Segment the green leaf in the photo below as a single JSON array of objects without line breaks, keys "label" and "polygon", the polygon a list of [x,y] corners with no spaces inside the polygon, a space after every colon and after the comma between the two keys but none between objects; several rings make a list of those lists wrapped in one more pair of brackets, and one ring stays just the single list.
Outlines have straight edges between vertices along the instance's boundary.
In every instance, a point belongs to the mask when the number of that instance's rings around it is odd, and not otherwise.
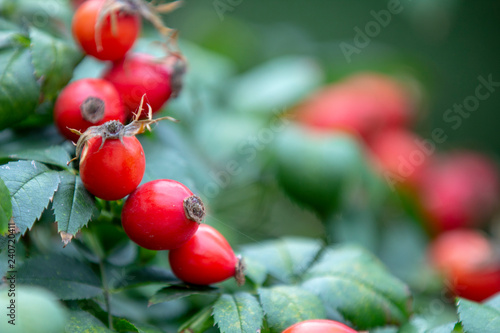
[{"label": "green leaf", "polygon": [[129,333],[127,332],[146,333],[163,333],[163,331],[156,327],[150,325],[144,324],[138,324],[132,323],[126,319],[120,318],[114,318],[113,323],[114,330],[118,332]]},{"label": "green leaf", "polygon": [[500,310],[500,293],[497,293],[497,294],[487,299],[485,303],[487,305],[497,309]]},{"label": "green leaf", "polygon": [[29,34],[31,41],[31,45],[32,63],[35,70],[36,77],[42,79],[42,89],[46,97],[52,97],[63,87],[68,83],[72,76],[74,69],[82,58],[82,54],[74,44],[56,38],[38,29],[31,27]]},{"label": "green leaf", "polygon": [[461,329],[459,332],[460,323],[450,323],[442,325],[428,330],[424,333],[444,333],[461,332]]},{"label": "green leaf", "polygon": [[69,169],[67,163],[71,158],[65,149],[61,146],[52,146],[45,149],[31,149],[22,151],[18,153],[8,155],[8,158],[18,160],[33,160],[47,164],[57,166],[63,169]]},{"label": "green leaf", "polygon": [[93,197],[84,187],[81,178],[67,171],[58,173],[61,182],[57,191],[54,197],[53,206],[55,217],[58,224],[58,231],[73,235],[74,235],[89,222],[96,210],[95,202]]},{"label": "green leaf", "polygon": [[152,296],[149,301],[149,306],[185,297],[196,294],[210,294],[219,290],[213,287],[207,286],[183,285],[173,285],[161,289]]},{"label": "green leaf", "polygon": [[12,205],[9,190],[1,178],[0,179],[0,235],[4,235],[8,230],[8,224],[12,216]]},{"label": "green leaf", "polygon": [[0,129],[4,129],[21,121],[34,112],[39,100],[40,88],[33,74],[34,70],[31,64],[30,50],[22,48],[0,50]]},{"label": "green leaf", "polygon": [[317,296],[301,288],[293,286],[275,286],[277,287],[259,289],[260,300],[267,319],[268,324],[273,332],[281,332],[288,327],[298,322],[310,319],[322,319],[326,317],[325,310],[321,301]]},{"label": "green leaf", "polygon": [[[172,179],[182,183],[191,188],[192,179],[190,174],[191,166],[179,152],[166,145],[160,137],[153,136],[140,138],[142,143],[146,158],[146,168],[143,180],[143,183],[149,181],[159,179]],[[159,126],[155,128],[155,134],[161,137],[161,127]]]},{"label": "green leaf", "polygon": [[96,318],[90,314],[84,311],[78,310],[72,310],[70,313],[70,318],[68,323],[65,329],[65,333],[79,333],[83,332],[88,333],[113,333],[103,323]]},{"label": "green leaf", "polygon": [[122,279],[118,281],[114,287],[117,289],[132,288],[144,285],[155,284],[164,283],[162,284],[170,283],[174,282],[178,280],[171,271],[163,268],[150,266],[128,272]]},{"label": "green leaf", "polygon": [[481,304],[460,298],[457,305],[459,319],[462,324],[465,333],[498,333],[500,330],[500,310],[485,304]]},{"label": "green leaf", "polygon": [[164,331],[154,326],[147,324],[139,323],[141,324],[133,323],[132,323],[139,333],[164,333]]},{"label": "green leaf", "polygon": [[312,263],[318,254],[322,247],[322,241],[296,237],[290,237],[275,241],[260,242],[256,244],[249,245],[242,247],[242,253],[244,258],[248,258],[264,265],[272,276],[284,282],[289,283],[294,281],[302,275]]},{"label": "green leaf", "polygon": [[[431,315],[430,317],[425,317],[417,315],[412,317],[410,321],[402,325],[398,333],[445,333],[451,333],[457,322],[443,324],[443,314],[438,315],[440,316]],[[445,313],[444,318],[447,318]]]},{"label": "green leaf", "polygon": [[209,306],[204,308],[197,313],[192,317],[180,326],[178,332],[200,333],[204,333],[209,329],[214,326],[214,321],[212,315],[213,311],[212,306]]},{"label": "green leaf", "polygon": [[73,258],[57,254],[42,256],[32,258],[26,261],[24,265],[18,270],[18,283],[30,285],[36,285],[41,286],[51,291],[61,299],[66,300],[91,298],[98,295],[102,292],[100,280],[91,269],[89,266]]},{"label": "green leaf", "polygon": [[398,325],[407,321],[411,311],[411,297],[408,287],[402,282],[390,274],[380,262],[372,255],[363,249],[352,246],[345,246],[327,249],[319,260],[312,266],[307,275],[308,280],[303,283],[303,287],[319,296],[327,307],[337,311],[347,320],[353,323],[359,328],[363,329],[392,324]]},{"label": "green leaf", "polygon": [[276,59],[264,64],[239,78],[237,82],[232,82],[233,90],[229,93],[232,109],[249,112],[254,111],[271,113],[273,110],[291,107],[306,96],[321,84],[323,80],[319,66],[311,58],[289,57]]},{"label": "green leaf", "polygon": [[241,292],[233,295],[225,294],[218,299],[214,305],[213,313],[215,322],[220,329],[221,333],[253,333],[261,328],[263,321],[263,310],[256,298],[249,293]]},{"label": "green leaf", "polygon": [[[13,281],[16,287],[6,288],[2,288],[0,295],[0,304],[6,308],[14,300],[15,319],[5,315],[11,311],[6,309],[4,317],[7,317],[0,321],[0,332],[5,333],[26,333],[30,332],[43,333],[59,333],[63,331],[67,321],[68,314],[66,310],[53,294],[42,288],[23,286]],[[7,322],[12,319],[14,319],[15,326]]]},{"label": "green leaf", "polygon": [[34,223],[40,216],[52,199],[60,181],[58,172],[51,170],[46,166],[40,163],[33,161],[20,161],[18,162],[13,162],[0,166],[0,177],[8,188],[12,199],[12,215],[15,223],[22,235],[35,224]]},{"label": "green leaf", "polygon": [[252,258],[248,257],[244,257],[243,260],[244,260],[245,268],[244,273],[246,278],[250,279],[256,286],[262,286],[267,278],[267,270],[266,266]]}]

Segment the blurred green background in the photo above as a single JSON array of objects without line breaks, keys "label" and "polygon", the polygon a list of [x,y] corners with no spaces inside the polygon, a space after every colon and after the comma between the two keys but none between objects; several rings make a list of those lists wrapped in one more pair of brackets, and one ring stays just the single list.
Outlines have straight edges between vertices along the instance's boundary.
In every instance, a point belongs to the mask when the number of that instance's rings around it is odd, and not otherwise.
[{"label": "blurred green background", "polygon": [[498,107],[500,103],[500,92],[495,92],[486,100],[481,102],[479,108],[455,130],[443,120],[444,112],[474,93],[480,75],[486,77],[491,74],[494,81],[500,81],[500,64],[498,57],[500,46],[498,35],[500,31],[500,1],[421,0],[417,1],[396,1],[402,9],[400,13],[392,15],[390,23],[379,32],[359,54],[353,54],[349,64],[341,51],[340,43],[346,42],[352,45],[356,33],[354,28],[358,27],[363,30],[368,22],[375,20],[370,11],[378,12],[387,8],[390,1],[365,1],[313,0],[309,1],[255,0],[237,0],[193,1],[187,0],[182,8],[166,18],[169,25],[180,30],[182,38],[192,41],[211,50],[232,58],[240,71],[244,71],[259,63],[280,55],[307,55],[319,60],[325,73],[327,81],[334,81],[347,73],[362,69],[377,69],[385,71],[403,70],[412,74],[424,83],[426,104],[421,110],[417,131],[424,137],[429,137],[433,128],[442,127],[450,138],[440,148],[447,149],[457,146],[482,150],[500,155],[500,142],[497,138]]}]

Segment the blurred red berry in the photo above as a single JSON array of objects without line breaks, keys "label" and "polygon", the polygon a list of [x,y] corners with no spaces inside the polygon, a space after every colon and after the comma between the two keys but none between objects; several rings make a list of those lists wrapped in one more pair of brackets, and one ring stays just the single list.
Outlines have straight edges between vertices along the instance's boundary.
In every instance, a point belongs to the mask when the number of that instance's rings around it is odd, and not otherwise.
[{"label": "blurred red berry", "polygon": [[385,76],[377,74],[358,74],[340,83],[326,87],[316,93],[297,107],[296,112],[296,120],[304,125],[320,131],[328,131],[337,130],[350,132],[360,136],[368,141],[375,135],[386,129],[403,127],[411,122],[412,114],[409,96],[397,82]]},{"label": "blurred red berry", "polygon": [[313,332],[318,333],[357,333],[357,331],[351,328],[346,325],[336,321],[330,320],[316,320],[308,320],[300,322],[289,327],[281,333],[309,333]]},{"label": "blurred red berry", "polygon": [[369,145],[370,150],[376,168],[391,187],[398,188],[405,187],[414,190],[420,182],[424,170],[435,150],[435,144],[428,140],[424,139],[409,131],[402,129],[395,129],[381,133],[372,140]]},{"label": "blurred red berry", "polygon": [[486,157],[477,153],[467,152],[459,152],[438,158],[427,168],[422,179],[420,194],[421,205],[425,219],[433,230],[438,232],[463,227],[479,226],[490,220],[497,208],[500,197],[500,181],[495,164]]},{"label": "blurred red berry", "polygon": [[500,291],[500,262],[496,256],[494,247],[484,235],[477,231],[461,229],[443,233],[430,244],[428,251],[428,256],[430,264],[437,270],[442,273],[450,290],[457,295],[475,301],[481,301],[495,294]]}]

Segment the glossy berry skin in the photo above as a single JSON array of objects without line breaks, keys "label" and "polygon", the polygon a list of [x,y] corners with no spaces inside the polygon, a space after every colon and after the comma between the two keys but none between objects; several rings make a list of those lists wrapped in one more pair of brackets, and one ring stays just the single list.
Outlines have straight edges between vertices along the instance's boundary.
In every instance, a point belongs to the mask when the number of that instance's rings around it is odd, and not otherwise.
[{"label": "glossy berry skin", "polygon": [[442,234],[431,243],[428,250],[428,256],[431,266],[441,273],[447,282],[447,285],[454,294],[475,301],[481,301],[495,294],[500,291],[500,262],[495,254],[494,247],[484,235],[477,231],[464,229],[460,229],[446,232]]},{"label": "glossy berry skin", "polygon": [[88,0],[80,5],[76,11],[72,23],[72,31],[74,37],[85,53],[94,57],[100,60],[117,60],[123,58],[127,52],[131,49],[139,34],[141,22],[140,16],[132,11],[121,11],[116,13],[116,32],[112,28],[110,15],[107,15],[104,19],[100,33],[100,46],[98,47],[99,40],[96,40],[96,25],[99,13],[105,0]]},{"label": "glossy berry skin", "polygon": [[331,320],[307,320],[295,324],[287,328],[281,333],[312,333],[310,332],[319,333],[358,333],[355,330],[339,322]]},{"label": "glossy berry skin", "polygon": [[142,146],[136,137],[123,137],[122,142],[118,139],[107,139],[101,148],[102,137],[93,137],[88,141],[83,149],[80,161],[80,175],[83,183],[86,189],[97,197],[106,200],[117,200],[122,198],[134,191],[141,181],[145,171],[145,156]]},{"label": "glossy berry skin", "polygon": [[171,80],[173,68],[149,55],[138,53],[128,55],[123,59],[113,64],[103,77],[105,79],[113,84],[123,99],[127,111],[129,116],[138,109],[143,95],[146,94],[146,101],[151,107],[153,113],[158,112],[171,96],[172,92]]},{"label": "glossy berry skin", "polygon": [[171,250],[179,247],[188,241],[198,229],[199,224],[204,216],[204,208],[201,200],[197,197],[184,185],[176,181],[162,179],[148,182],[137,188],[127,199],[122,211],[122,225],[129,238],[142,247],[152,250]]},{"label": "glossy berry skin", "polygon": [[236,275],[236,271],[238,260],[226,239],[214,228],[203,223],[192,238],[186,243],[180,247],[169,252],[169,260],[172,270],[177,277],[185,282],[200,285],[207,285],[221,282]]},{"label": "glossy berry skin", "polygon": [[71,132],[68,128],[75,129],[83,133],[88,127],[100,125],[111,120],[117,120],[123,123],[125,120],[125,115],[122,102],[118,93],[114,87],[107,81],[100,79],[82,79],[71,83],[62,90],[58,97],[54,107],[54,121],[60,133],[68,139],[74,142],[78,140],[79,136]]}]

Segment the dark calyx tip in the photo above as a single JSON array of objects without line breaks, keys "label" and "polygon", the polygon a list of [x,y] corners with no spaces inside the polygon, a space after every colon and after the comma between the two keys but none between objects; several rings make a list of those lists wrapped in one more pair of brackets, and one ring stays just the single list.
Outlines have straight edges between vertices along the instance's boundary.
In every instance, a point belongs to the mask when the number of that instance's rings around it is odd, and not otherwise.
[{"label": "dark calyx tip", "polygon": [[237,260],[235,272],[235,279],[237,283],[237,285],[241,287],[242,286],[245,284],[245,276],[244,272],[246,267],[245,264],[244,260],[241,256],[237,256]]},{"label": "dark calyx tip", "polygon": [[98,122],[103,119],[105,112],[105,103],[102,99],[95,97],[90,96],[80,105],[81,116],[82,114],[83,119],[89,122],[94,124]]},{"label": "dark calyx tip", "polygon": [[205,216],[205,208],[201,198],[195,195],[193,195],[183,200],[183,203],[185,214],[188,219],[198,223],[202,222]]}]

